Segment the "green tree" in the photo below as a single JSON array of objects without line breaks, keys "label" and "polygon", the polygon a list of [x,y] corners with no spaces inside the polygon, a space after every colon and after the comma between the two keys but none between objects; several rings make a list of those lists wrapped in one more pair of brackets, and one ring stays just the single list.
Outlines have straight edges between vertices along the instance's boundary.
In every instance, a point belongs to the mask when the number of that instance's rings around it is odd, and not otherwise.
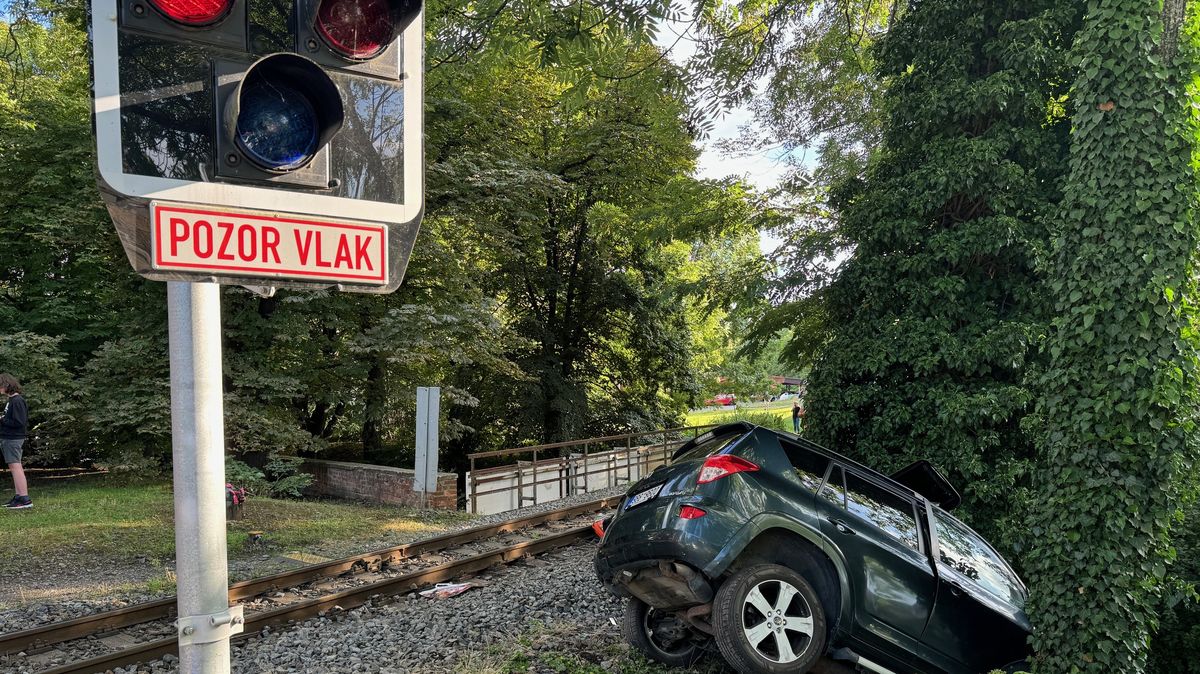
[{"label": "green tree", "polygon": [[499,435],[515,442],[562,439],[587,433],[662,425],[673,420],[679,409],[673,393],[694,387],[688,368],[690,334],[681,303],[692,290],[668,243],[712,240],[748,224],[753,210],[739,186],[696,181],[688,176],[696,159],[683,101],[673,93],[678,75],[656,50],[627,42],[625,48],[591,54],[596,71],[637,73],[622,79],[598,79],[584,92],[541,63],[536,49],[486,50],[454,72],[431,72],[430,209],[471,225],[488,245],[477,251],[478,282],[501,301],[500,312],[527,345],[510,352],[528,378],[494,381],[486,408],[510,426]]},{"label": "green tree", "polygon": [[911,5],[878,46],[878,69],[887,86],[879,101],[888,114],[882,142],[863,179],[852,177],[835,187],[829,198],[839,215],[839,233],[854,249],[824,292],[820,309],[829,335],[814,364],[807,395],[810,436],[887,471],[924,457],[938,466],[964,491],[965,511],[989,535],[1001,534],[1008,550],[1023,541],[1014,512],[1024,500],[1033,448],[1019,426],[1033,396],[1023,380],[1044,315],[1043,292],[1036,261],[1048,241],[1047,220],[1059,198],[1068,124],[1059,102],[1064,95],[1065,49],[1076,18],[1071,4],[1054,0],[1022,4],[929,0]]}]

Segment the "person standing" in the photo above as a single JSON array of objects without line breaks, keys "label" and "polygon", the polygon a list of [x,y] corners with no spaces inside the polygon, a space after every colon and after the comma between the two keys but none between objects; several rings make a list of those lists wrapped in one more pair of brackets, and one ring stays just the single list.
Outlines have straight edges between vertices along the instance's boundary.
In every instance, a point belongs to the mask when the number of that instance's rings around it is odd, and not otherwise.
[{"label": "person standing", "polygon": [[792,412],[792,416],[794,431],[797,435],[800,433],[801,425],[801,419],[803,412],[799,400],[796,400],[793,405]]},{"label": "person standing", "polygon": [[9,396],[0,420],[0,453],[13,478],[15,496],[4,506],[9,509],[26,509],[32,507],[32,501],[28,493],[28,487],[22,464],[22,451],[28,428],[28,411],[20,384],[15,377],[7,373],[0,373],[0,393]]}]

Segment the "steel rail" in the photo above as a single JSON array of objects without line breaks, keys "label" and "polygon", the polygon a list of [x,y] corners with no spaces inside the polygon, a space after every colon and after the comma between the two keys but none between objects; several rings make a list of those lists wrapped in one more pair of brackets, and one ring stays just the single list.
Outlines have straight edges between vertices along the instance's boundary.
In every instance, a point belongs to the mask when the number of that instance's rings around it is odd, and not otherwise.
[{"label": "steel rail", "polygon": [[[360,606],[377,597],[396,595],[427,585],[465,574],[481,571],[499,563],[509,562],[522,557],[573,544],[592,535],[591,526],[583,526],[533,540],[521,542],[507,547],[369,584],[245,617],[245,631],[231,639],[235,643],[247,640],[266,627],[304,619],[319,615],[336,607],[346,610]],[[176,653],[178,648],[177,637],[168,637],[140,644],[127,649],[43,671],[37,674],[92,674]]]},{"label": "steel rail", "polygon": [[[309,565],[293,570],[231,584],[229,588],[229,601],[234,602],[281,588],[290,587],[321,578],[341,575],[358,567],[370,570],[405,559],[545,523],[572,518],[605,508],[614,499],[600,499],[579,505],[518,518],[490,525],[483,525],[401,545],[336,560]],[[102,632],[123,628],[171,616],[175,613],[176,598],[173,596],[132,606],[0,635],[0,654],[10,654],[33,648],[40,648]]]}]

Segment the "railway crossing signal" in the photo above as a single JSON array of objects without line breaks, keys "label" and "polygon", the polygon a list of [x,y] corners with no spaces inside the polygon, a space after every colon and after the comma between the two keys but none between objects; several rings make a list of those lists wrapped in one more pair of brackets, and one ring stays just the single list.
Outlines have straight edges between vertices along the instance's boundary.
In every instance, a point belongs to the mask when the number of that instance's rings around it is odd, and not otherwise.
[{"label": "railway crossing signal", "polygon": [[261,288],[334,286],[346,291],[386,293],[399,287],[423,212],[423,125],[422,121],[423,11],[421,0],[94,0],[92,15],[94,106],[100,186],[132,266],[146,278],[171,281],[213,281]]},{"label": "railway crossing signal", "polygon": [[242,630],[241,609],[229,607],[224,492],[223,377],[219,283],[244,285],[267,295],[279,287],[330,287],[357,292],[388,293],[400,286],[423,212],[423,10],[421,0],[91,0],[92,65],[99,187],[131,264],[140,275],[167,283],[177,584],[177,632],[181,672],[228,673],[231,636]]}]

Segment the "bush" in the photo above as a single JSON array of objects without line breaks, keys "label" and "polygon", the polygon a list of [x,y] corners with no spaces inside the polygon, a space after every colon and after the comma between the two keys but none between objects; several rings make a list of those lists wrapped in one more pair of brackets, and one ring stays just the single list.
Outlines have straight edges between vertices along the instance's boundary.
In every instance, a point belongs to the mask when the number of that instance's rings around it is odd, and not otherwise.
[{"label": "bush", "polygon": [[75,384],[64,366],[65,356],[60,347],[61,339],[23,331],[0,336],[0,371],[8,371],[20,381],[29,407],[29,440],[26,450],[26,465],[75,464],[86,455],[85,434],[80,432],[77,417],[80,408],[74,400]]},{"label": "bush", "polygon": [[172,449],[171,438],[169,358],[165,339],[158,335],[131,335],[110,340],[98,348],[84,367],[79,380],[80,390],[88,401],[81,415],[84,427],[92,430],[91,450],[99,461],[118,463],[127,463],[136,453],[170,466]]},{"label": "bush", "polygon": [[271,455],[261,471],[231,456],[226,456],[226,482],[245,489],[252,495],[265,496],[298,498],[302,497],[304,489],[312,483],[313,476],[300,470],[303,460],[297,457],[276,455]]}]

